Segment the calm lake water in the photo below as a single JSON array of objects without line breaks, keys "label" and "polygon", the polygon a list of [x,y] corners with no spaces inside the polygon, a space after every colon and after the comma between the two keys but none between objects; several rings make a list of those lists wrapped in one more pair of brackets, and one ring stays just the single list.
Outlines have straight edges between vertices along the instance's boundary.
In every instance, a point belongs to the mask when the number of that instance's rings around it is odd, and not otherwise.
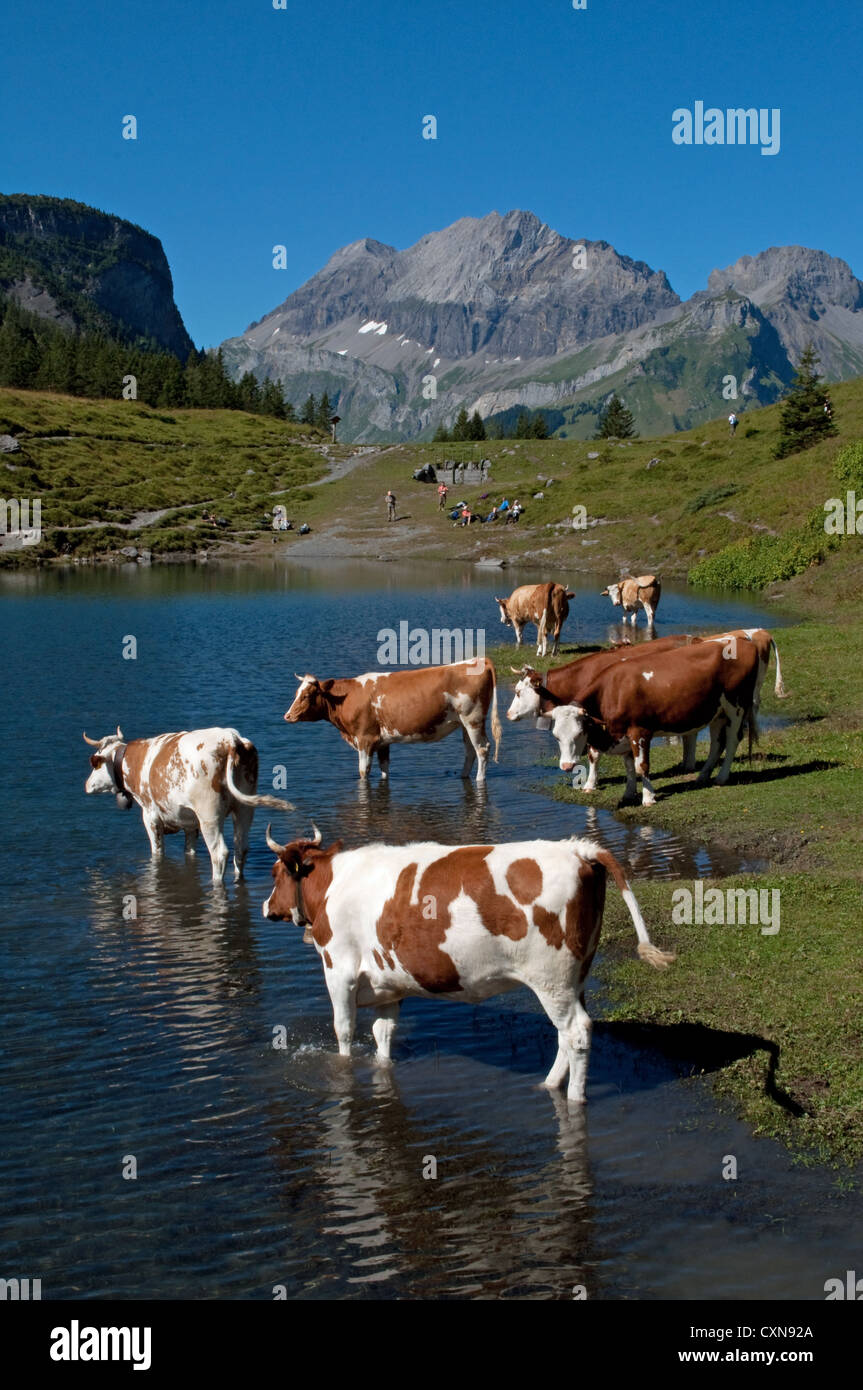
[{"label": "calm lake water", "polygon": [[[330,1008],[317,957],[296,928],[261,918],[273,858],[264,843],[265,813],[257,812],[245,884],[214,892],[206,852],[185,863],[181,835],[167,838],[165,861],[153,867],[139,812],[82,793],[88,767],[82,729],[97,738],[121,724],[127,737],[214,724],[234,725],[259,746],[262,791],[282,763],[297,814],[273,817],[277,839],[307,833],[312,816],[327,838],[470,842],[595,833],[639,876],[684,876],[737,867],[649,826],[623,827],[611,815],[555,803],[536,790],[561,774],[536,764],[553,750],[549,734],[505,724],[501,757],[483,794],[460,780],[461,740],[393,751],[390,786],[358,785],[356,757],[329,726],[288,726],[282,721],[300,673],[347,675],[377,667],[377,632],[389,626],[486,628],[488,645],[513,637],[499,625],[493,595],[540,575],[390,565],[273,566],[82,570],[4,576],[0,581],[3,630],[4,860],[0,959],[5,997],[0,1064],[1,1277],[41,1278],[43,1298],[271,1298],[281,1284],[290,1298],[571,1297],[575,1284],[598,1298],[823,1298],[823,1282],[851,1267],[850,1232],[860,1229],[861,1197],[839,1193],[823,1170],[804,1170],[718,1110],[669,1030],[637,1033],[621,1025],[596,1025],[585,1123],[538,1086],[555,1052],[555,1037],[534,996],[522,990],[475,1007],[422,1000],[405,1004],[389,1072],[373,1066],[368,1021],[361,1016],[353,1061],[335,1058]],[[758,606],[665,590],[658,634],[777,623]],[[598,595],[605,578],[570,576],[578,594],[565,637],[605,641],[613,609]],[[738,1181],[720,1178],[726,1154],[738,1157]],[[137,897],[137,921],[122,918],[126,895]],[[137,660],[121,659],[125,637],[137,638]],[[437,1158],[437,1179],[422,1179],[425,1157]],[[280,1026],[288,1047],[271,1045]]]}]

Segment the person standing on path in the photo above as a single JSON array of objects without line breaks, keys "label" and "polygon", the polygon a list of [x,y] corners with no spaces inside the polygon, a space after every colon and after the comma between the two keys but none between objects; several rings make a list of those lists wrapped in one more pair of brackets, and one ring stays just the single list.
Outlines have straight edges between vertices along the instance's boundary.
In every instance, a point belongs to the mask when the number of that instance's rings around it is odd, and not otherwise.
[{"label": "person standing on path", "polygon": [[438,485],[439,509],[443,511],[446,507],[448,492],[448,487],[444,482]]},{"label": "person standing on path", "polygon": [[388,521],[396,521],[396,498],[391,488],[386,492],[387,516]]},{"label": "person standing on path", "polygon": [[730,435],[734,437],[738,421],[736,414],[732,412],[728,418]]}]

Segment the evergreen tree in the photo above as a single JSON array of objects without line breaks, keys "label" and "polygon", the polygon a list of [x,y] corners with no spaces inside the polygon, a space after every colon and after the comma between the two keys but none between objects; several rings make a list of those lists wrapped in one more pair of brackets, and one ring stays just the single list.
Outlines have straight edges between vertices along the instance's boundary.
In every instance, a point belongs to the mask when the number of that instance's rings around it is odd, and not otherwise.
[{"label": "evergreen tree", "polygon": [[532,437],[532,427],[529,413],[525,410],[522,410],[517,418],[514,437],[517,439],[527,439]]},{"label": "evergreen tree", "polygon": [[469,432],[470,424],[466,409],[464,406],[460,409],[451,433],[451,440],[455,442],[468,440],[470,436]]},{"label": "evergreen tree", "polygon": [[300,418],[300,423],[308,425],[314,425],[316,421],[317,407],[316,399],[313,393],[310,393],[303,408]]},{"label": "evergreen tree", "polygon": [[819,357],[811,341],[803,351],[790,391],[783,404],[780,419],[780,439],[773,454],[779,458],[811,447],[821,439],[837,434],[828,394],[821,384],[822,379],[816,368]]},{"label": "evergreen tree", "polygon": [[545,415],[540,410],[533,418],[531,428],[531,437],[537,439],[546,439],[550,436]]},{"label": "evergreen tree", "polygon": [[634,419],[631,412],[627,410],[622,401],[616,394],[612,394],[603,411],[600,413],[597,432],[593,438],[600,439],[612,438],[617,439],[637,438],[634,427]]},{"label": "evergreen tree", "polygon": [[320,428],[329,432],[331,428],[330,418],[334,412],[329,399],[328,393],[324,391],[318,406],[316,422]]},{"label": "evergreen tree", "polygon": [[440,423],[437,428],[433,437],[433,442],[440,443],[446,443],[450,442],[450,436],[446,426],[442,423]]},{"label": "evergreen tree", "polygon": [[296,411],[295,408],[291,402],[284,402],[284,419],[288,422],[295,423],[297,419]]},{"label": "evergreen tree", "polygon": [[486,431],[481,417],[476,410],[470,418],[468,425],[468,438],[474,441],[480,441],[486,439]]},{"label": "evergreen tree", "polygon": [[254,412],[260,409],[262,400],[260,387],[253,373],[247,371],[241,378],[237,386],[240,408],[246,411]]}]

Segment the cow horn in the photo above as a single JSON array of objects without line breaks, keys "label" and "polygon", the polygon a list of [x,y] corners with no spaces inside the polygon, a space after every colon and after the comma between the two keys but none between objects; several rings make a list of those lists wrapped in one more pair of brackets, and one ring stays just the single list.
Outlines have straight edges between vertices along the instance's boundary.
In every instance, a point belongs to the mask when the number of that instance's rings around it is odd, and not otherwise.
[{"label": "cow horn", "polygon": [[83,738],[85,742],[89,745],[97,747],[100,746],[100,740],[95,740],[87,736],[86,733],[83,733]]},{"label": "cow horn", "polygon": [[271,823],[268,823],[266,831],[266,842],[271,851],[280,856],[288,846],[285,845],[281,845],[272,839],[270,832],[271,830]]},{"label": "cow horn", "polygon": [[124,736],[122,732],[121,728],[118,723],[117,730],[117,737],[120,741],[124,741]]},{"label": "cow horn", "polygon": [[320,845],[322,841],[322,834],[319,828],[312,821],[312,828],[314,833],[314,837],[312,843],[315,845]]}]

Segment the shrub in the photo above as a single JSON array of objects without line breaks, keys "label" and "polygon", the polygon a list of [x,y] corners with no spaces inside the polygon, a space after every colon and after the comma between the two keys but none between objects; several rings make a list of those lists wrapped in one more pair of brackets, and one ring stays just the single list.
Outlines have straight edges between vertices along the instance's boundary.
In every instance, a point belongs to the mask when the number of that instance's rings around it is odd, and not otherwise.
[{"label": "shrub", "polygon": [[863,492],[863,441],[856,441],[842,448],[835,459],[835,470],[838,481],[844,486],[856,492]]},{"label": "shrub", "polygon": [[713,505],[734,495],[740,490],[736,484],[720,484],[703,492],[686,504],[684,511],[688,513],[694,513],[705,507]]},{"label": "shrub", "polygon": [[789,579],[807,569],[814,563],[821,563],[827,553],[839,544],[839,537],[825,535],[823,512],[812,512],[805,524],[777,536],[761,534],[725,547],[716,554],[704,559],[689,572],[688,579],[692,586],[758,590],[769,584]]}]

